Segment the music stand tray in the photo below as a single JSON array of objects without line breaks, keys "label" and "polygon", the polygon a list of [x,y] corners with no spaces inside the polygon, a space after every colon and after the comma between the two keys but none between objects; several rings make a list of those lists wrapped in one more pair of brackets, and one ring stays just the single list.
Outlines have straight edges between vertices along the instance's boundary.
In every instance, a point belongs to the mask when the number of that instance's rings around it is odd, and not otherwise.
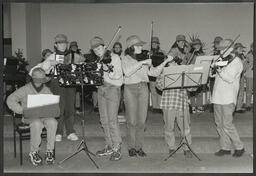
[{"label": "music stand tray", "polygon": [[[207,64],[203,63],[205,64],[189,65],[172,66],[164,68],[163,75],[164,73],[164,89],[162,90],[175,89],[179,89],[184,90],[184,88],[199,87],[199,86],[207,83],[208,73],[209,75],[210,64],[206,63]],[[164,160],[166,161],[167,160],[174,154],[184,145],[186,145],[195,157],[200,161],[202,160],[194,153],[194,152],[188,143],[185,133],[185,129],[184,124],[185,124],[184,119],[184,110],[185,112],[184,103],[184,98],[183,96],[182,102],[182,106],[183,126],[183,135],[181,140],[180,143],[176,149],[176,150],[169,154],[169,156]]]},{"label": "music stand tray", "polygon": [[[186,88],[197,87],[201,85],[207,84],[209,73],[210,68],[210,64],[208,61],[207,63],[192,65],[185,65],[175,66],[165,67],[163,71],[164,79],[164,86],[163,90],[168,89],[172,89],[181,88],[182,83],[183,84],[183,88]],[[182,75],[183,71],[185,73],[183,83],[182,82]]]}]

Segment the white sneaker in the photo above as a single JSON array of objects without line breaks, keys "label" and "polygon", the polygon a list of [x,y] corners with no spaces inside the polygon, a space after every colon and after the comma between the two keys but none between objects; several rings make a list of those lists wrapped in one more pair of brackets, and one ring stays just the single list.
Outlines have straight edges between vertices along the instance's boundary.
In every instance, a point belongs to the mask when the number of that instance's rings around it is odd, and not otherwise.
[{"label": "white sneaker", "polygon": [[67,138],[68,139],[72,141],[74,141],[78,140],[78,136],[74,133],[72,133],[68,135]]},{"label": "white sneaker", "polygon": [[58,142],[62,141],[62,135],[58,134],[55,136],[55,141]]}]

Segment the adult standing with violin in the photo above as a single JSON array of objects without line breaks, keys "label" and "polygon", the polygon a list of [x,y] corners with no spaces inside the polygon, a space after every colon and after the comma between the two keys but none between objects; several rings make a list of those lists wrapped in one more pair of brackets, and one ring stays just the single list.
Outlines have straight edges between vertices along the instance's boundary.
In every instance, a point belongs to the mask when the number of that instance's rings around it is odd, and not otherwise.
[{"label": "adult standing with violin", "polygon": [[126,39],[126,43],[127,47],[125,51],[124,57],[122,60],[122,66],[124,74],[124,93],[127,123],[127,139],[129,156],[132,157],[137,156],[145,157],[146,155],[142,148],[143,146],[144,135],[145,123],[147,115],[148,107],[148,101],[149,95],[148,84],[149,80],[148,76],[158,76],[162,71],[164,66],[174,58],[168,57],[163,63],[156,67],[152,67],[152,61],[147,55],[141,56],[143,45],[147,43],[143,41],[136,35],[132,35]]},{"label": "adult standing with violin", "polygon": [[[121,136],[118,120],[117,118],[120,101],[121,86],[123,83],[123,76],[120,57],[107,49],[103,39],[97,36],[96,36],[90,40],[91,48],[97,57],[97,61],[103,64],[104,75],[103,76],[104,80],[104,84],[98,87],[98,93],[97,91],[98,98],[98,102],[100,117],[100,121],[104,131],[105,135],[105,146],[103,149],[96,152],[96,155],[101,156],[105,156],[110,155],[110,161],[116,161],[121,159],[121,145],[122,141]],[[109,66],[111,66],[111,70]]]},{"label": "adult standing with violin", "polygon": [[234,157],[238,157],[242,156],[245,151],[244,148],[243,142],[241,141],[236,129],[233,123],[233,113],[235,110],[235,106],[237,102],[237,97],[239,89],[240,76],[243,70],[243,65],[241,59],[232,53],[233,47],[234,42],[230,39],[225,39],[220,41],[219,45],[217,46],[220,51],[221,56],[224,60],[228,57],[228,65],[222,68],[218,67],[216,75],[215,80],[212,97],[212,102],[214,105],[214,114],[216,127],[220,138],[220,150],[214,154],[217,156],[231,155],[231,144],[233,143],[235,150],[233,154]]},{"label": "adult standing with violin", "polygon": [[[158,37],[152,37],[151,42],[151,53],[152,65],[155,67],[159,65],[165,60],[166,56],[166,55],[165,51],[161,50],[160,47],[160,42]],[[156,88],[156,77],[150,76],[149,77],[150,82],[149,83],[151,95],[152,100],[152,104],[153,112],[160,112],[160,108],[161,94]]]}]

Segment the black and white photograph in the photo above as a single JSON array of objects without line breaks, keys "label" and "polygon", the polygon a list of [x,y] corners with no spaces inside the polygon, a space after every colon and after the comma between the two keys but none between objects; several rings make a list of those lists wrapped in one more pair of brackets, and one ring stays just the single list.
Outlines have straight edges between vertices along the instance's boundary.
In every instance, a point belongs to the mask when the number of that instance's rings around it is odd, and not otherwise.
[{"label": "black and white photograph", "polygon": [[36,2],[8,1],[2,4],[2,44],[3,81],[2,86],[3,93],[2,102],[3,152],[2,163],[3,173],[100,173],[253,173],[253,67],[255,50],[254,39],[254,1],[221,2],[173,2],[97,1],[53,1]]}]

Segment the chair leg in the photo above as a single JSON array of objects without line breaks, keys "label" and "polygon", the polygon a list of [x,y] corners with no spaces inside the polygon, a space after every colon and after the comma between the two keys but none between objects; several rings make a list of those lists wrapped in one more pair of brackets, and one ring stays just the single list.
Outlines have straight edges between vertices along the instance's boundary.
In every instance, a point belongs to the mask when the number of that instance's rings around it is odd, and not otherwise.
[{"label": "chair leg", "polygon": [[14,140],[13,138],[14,142],[14,156],[16,159],[16,133],[15,128],[13,132],[14,136]]},{"label": "chair leg", "polygon": [[23,156],[22,143],[22,137],[21,134],[19,139],[20,141],[20,165],[24,164],[23,163]]}]

